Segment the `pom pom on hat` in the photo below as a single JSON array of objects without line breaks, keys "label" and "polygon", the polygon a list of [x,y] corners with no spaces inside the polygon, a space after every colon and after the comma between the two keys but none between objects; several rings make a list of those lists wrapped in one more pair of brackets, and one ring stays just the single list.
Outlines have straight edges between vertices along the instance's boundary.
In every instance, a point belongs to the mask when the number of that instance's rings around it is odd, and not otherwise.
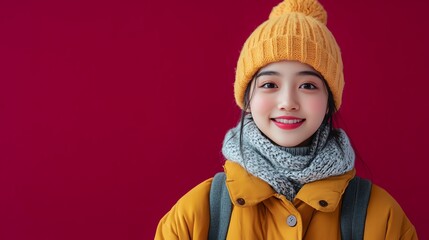
[{"label": "pom pom on hat", "polygon": [[269,19],[273,18],[278,17],[286,13],[297,12],[301,13],[307,16],[310,16],[317,19],[321,22],[326,25],[327,21],[327,14],[325,10],[322,5],[315,0],[290,0],[282,2],[272,9]]},{"label": "pom pom on hat", "polygon": [[316,0],[285,0],[273,8],[268,20],[255,29],[244,44],[239,57],[236,70],[236,76],[234,86],[234,92],[236,103],[240,108],[244,109],[244,94],[247,86],[259,69],[271,63],[285,60],[294,61],[298,61],[309,65],[322,74],[333,94],[336,108],[340,108],[344,84],[343,67],[341,56],[340,49],[334,37],[327,27],[327,13],[321,4]]}]

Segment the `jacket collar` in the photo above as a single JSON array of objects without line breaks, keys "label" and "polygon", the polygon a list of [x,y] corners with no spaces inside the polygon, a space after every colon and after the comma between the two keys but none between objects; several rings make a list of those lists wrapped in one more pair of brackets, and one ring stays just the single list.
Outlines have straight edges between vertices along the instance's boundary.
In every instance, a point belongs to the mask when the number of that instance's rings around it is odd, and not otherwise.
[{"label": "jacket collar", "polygon": [[[226,184],[230,194],[231,199],[234,205],[238,207],[247,207],[255,205],[271,197],[278,195],[268,183],[252,175],[237,163],[227,160],[225,163],[224,168],[226,175]],[[355,169],[339,176],[330,177],[326,179],[321,180],[305,184],[298,193],[295,199],[295,203],[299,199],[317,210],[325,212],[331,212],[336,209],[347,186],[349,181],[355,176]],[[321,204],[322,200],[325,202]]]}]

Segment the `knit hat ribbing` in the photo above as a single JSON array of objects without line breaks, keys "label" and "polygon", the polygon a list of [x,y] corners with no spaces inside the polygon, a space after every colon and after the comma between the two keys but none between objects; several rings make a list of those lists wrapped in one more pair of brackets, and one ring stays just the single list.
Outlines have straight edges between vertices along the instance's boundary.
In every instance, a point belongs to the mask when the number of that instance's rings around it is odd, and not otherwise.
[{"label": "knit hat ribbing", "polygon": [[340,108],[344,85],[343,66],[340,49],[334,37],[327,27],[327,14],[322,5],[316,0],[285,0],[273,8],[268,20],[257,27],[245,42],[239,57],[236,70],[236,77],[234,85],[234,91],[236,103],[242,108],[244,107],[244,95],[246,87],[258,70],[268,64],[284,60],[297,61],[310,65],[324,77],[328,84],[333,94],[336,108]]}]

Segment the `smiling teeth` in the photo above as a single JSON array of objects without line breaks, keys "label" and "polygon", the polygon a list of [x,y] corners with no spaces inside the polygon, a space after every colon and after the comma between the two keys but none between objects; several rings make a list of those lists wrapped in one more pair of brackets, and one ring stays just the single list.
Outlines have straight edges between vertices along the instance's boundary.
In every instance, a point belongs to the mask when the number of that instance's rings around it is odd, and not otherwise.
[{"label": "smiling teeth", "polygon": [[291,120],[283,119],[275,119],[276,122],[278,122],[286,124],[293,124],[298,123],[303,121],[303,119],[295,119]]}]

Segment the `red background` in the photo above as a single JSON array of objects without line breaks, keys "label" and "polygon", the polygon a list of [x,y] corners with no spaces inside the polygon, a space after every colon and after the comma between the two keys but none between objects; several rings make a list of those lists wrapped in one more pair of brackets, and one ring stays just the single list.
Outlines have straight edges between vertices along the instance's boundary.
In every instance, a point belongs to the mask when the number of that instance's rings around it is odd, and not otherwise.
[{"label": "red background", "polygon": [[[152,239],[158,221],[185,192],[198,183],[222,169],[221,143],[227,130],[237,123],[239,112],[234,102],[232,91],[235,65],[242,45],[252,30],[266,19],[271,9],[280,0],[212,1],[97,1],[57,1],[51,0],[31,1],[0,1],[0,239]],[[397,199],[416,227],[421,239],[428,239],[427,218],[429,211],[426,205],[427,159],[424,155],[428,144],[428,70],[429,40],[427,10],[428,4],[424,1],[406,3],[398,0],[389,1],[321,0],[329,14],[328,25],[341,45],[345,66],[346,86],[341,112],[341,126],[347,130],[362,160],[357,163],[359,173],[385,188]]]}]

